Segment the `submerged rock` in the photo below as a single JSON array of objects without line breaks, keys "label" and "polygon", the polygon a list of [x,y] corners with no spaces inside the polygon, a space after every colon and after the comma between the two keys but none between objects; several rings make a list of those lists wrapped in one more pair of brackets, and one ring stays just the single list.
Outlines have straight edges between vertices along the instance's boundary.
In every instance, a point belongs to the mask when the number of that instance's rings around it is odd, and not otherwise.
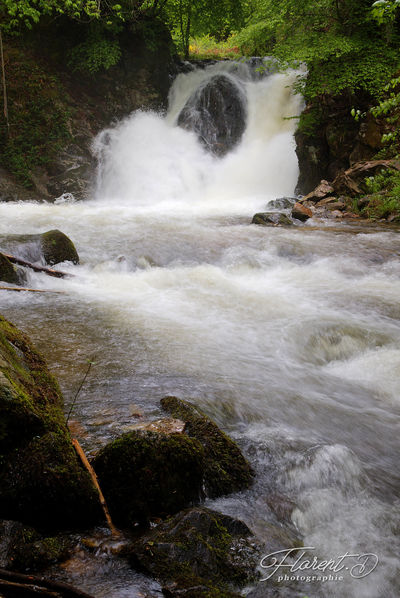
[{"label": "submerged rock", "polygon": [[264,212],[255,214],[252,220],[252,224],[255,224],[265,226],[278,226],[280,225],[285,226],[289,226],[293,225],[293,222],[287,214],[276,212]]},{"label": "submerged rock", "polygon": [[166,596],[177,596],[198,597],[215,596],[232,597],[238,595],[231,592],[235,589],[256,578],[256,566],[259,560],[258,549],[251,531],[243,522],[203,507],[196,507],[182,512],[158,526],[152,531],[138,539],[127,551],[128,559],[132,565],[159,579],[164,584],[163,591]]},{"label": "submerged rock", "polygon": [[169,515],[175,513],[193,502],[198,501],[201,496],[204,461],[204,451],[199,441],[181,433],[167,433],[142,430],[136,430],[123,435],[103,448],[95,458],[93,464],[112,516],[116,523],[123,526],[145,523],[151,518]]},{"label": "submerged rock", "polygon": [[102,518],[97,493],[87,472],[82,467],[72,445],[64,417],[62,396],[56,381],[49,372],[43,359],[34,348],[26,336],[0,316],[0,518],[17,520],[41,528],[61,529],[66,527],[89,526]]},{"label": "submerged rock", "polygon": [[186,423],[185,432],[194,440],[199,442],[204,450],[204,477],[203,482],[207,496],[216,497],[248,488],[251,484],[254,476],[254,472],[236,444],[225,434],[219,429],[217,425],[198,408],[188,402],[175,397],[166,397],[161,400],[161,407],[174,417],[181,419]]},{"label": "submerged rock", "polygon": [[178,125],[185,129],[195,132],[202,143],[212,152],[217,155],[222,156],[238,144],[244,132],[246,125],[247,103],[243,89],[226,74],[218,74],[209,79],[193,93],[179,115],[178,120]]}]

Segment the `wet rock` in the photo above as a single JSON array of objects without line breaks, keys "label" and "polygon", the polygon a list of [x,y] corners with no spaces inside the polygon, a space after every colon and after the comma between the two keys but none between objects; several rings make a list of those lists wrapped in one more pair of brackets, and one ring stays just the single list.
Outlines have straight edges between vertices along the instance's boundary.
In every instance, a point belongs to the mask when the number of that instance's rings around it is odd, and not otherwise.
[{"label": "wet rock", "polygon": [[317,202],[326,197],[333,194],[335,190],[333,186],[329,182],[325,180],[321,180],[318,186],[312,191],[301,199],[301,203],[308,201]]},{"label": "wet rock", "polygon": [[179,513],[133,543],[127,551],[127,556],[132,565],[159,579],[164,584],[163,593],[168,596],[227,596],[235,596],[231,592],[236,588],[241,586],[256,578],[256,567],[259,561],[259,549],[250,530],[243,522],[203,507],[196,507]]},{"label": "wet rock", "polygon": [[266,212],[262,213],[258,213],[254,215],[251,223],[264,226],[289,226],[293,225],[293,221],[286,214],[275,212]]},{"label": "wet rock", "polygon": [[52,230],[41,234],[13,235],[5,235],[0,238],[0,249],[8,253],[32,263],[41,262],[50,265],[54,265],[66,261],[70,261],[75,264],[79,263],[79,257],[73,242],[65,234],[58,230]]},{"label": "wet rock", "polygon": [[138,423],[127,427],[131,430],[138,430],[147,431],[164,434],[181,434],[184,432],[186,424],[182,420],[171,418],[163,418],[163,419]]},{"label": "wet rock", "polygon": [[59,529],[93,524],[101,518],[98,496],[88,473],[82,467],[72,445],[64,417],[62,397],[57,383],[48,370],[44,361],[31,344],[27,337],[0,316],[0,518],[13,519],[44,529]]},{"label": "wet rock", "polygon": [[304,222],[313,216],[313,213],[310,208],[307,207],[299,203],[297,203],[293,206],[292,213],[292,217],[303,222]]},{"label": "wet rock", "polygon": [[11,284],[20,284],[20,277],[17,270],[9,260],[0,252],[0,281],[2,281]]},{"label": "wet rock", "polygon": [[63,233],[57,229],[41,234],[41,245],[44,258],[47,264],[54,265],[68,260],[74,264],[79,264],[79,257],[73,242]]},{"label": "wet rock", "polygon": [[73,541],[66,537],[60,536],[44,537],[33,528],[14,521],[3,521],[0,521],[0,535],[2,547],[2,557],[0,562],[0,566],[11,570],[23,572],[34,571],[40,571],[56,563],[68,558],[72,550],[73,545]]},{"label": "wet rock", "polygon": [[125,434],[102,449],[92,462],[114,521],[121,526],[130,526],[138,523],[147,523],[149,519],[175,513],[200,498],[202,493],[202,482],[204,462],[204,451],[200,442],[181,433],[168,433],[140,430],[136,430]]},{"label": "wet rock", "polygon": [[279,198],[269,201],[267,207],[270,209],[291,209],[293,206],[297,201],[297,199],[292,197],[281,197],[283,198]]},{"label": "wet rock", "polygon": [[236,444],[225,434],[219,429],[217,425],[198,408],[188,402],[175,397],[166,397],[161,400],[161,407],[173,416],[182,420],[186,423],[186,433],[192,439],[200,443],[204,450],[204,477],[203,482],[207,496],[216,497],[248,488],[251,484],[254,476],[254,472]]},{"label": "wet rock", "polygon": [[246,97],[242,88],[227,75],[219,74],[208,80],[190,97],[178,118],[178,125],[185,129],[194,131],[208,150],[219,156],[223,156],[238,144],[245,130],[247,110]]}]

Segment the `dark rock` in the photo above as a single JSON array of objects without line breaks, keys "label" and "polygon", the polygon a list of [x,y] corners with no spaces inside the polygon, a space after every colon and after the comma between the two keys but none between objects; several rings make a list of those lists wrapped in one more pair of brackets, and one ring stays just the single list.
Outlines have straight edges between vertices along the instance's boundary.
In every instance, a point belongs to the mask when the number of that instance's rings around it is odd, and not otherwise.
[{"label": "dark rock", "polygon": [[255,224],[265,226],[276,226],[280,225],[287,226],[293,225],[293,221],[289,217],[288,215],[282,213],[274,212],[266,212],[262,213],[258,213],[254,215],[252,220],[252,224]]},{"label": "dark rock", "polygon": [[15,571],[25,572],[32,571],[40,571],[48,567],[69,557],[73,546],[73,541],[64,536],[44,537],[33,528],[14,521],[3,521],[0,521],[0,567]]},{"label": "dark rock", "polygon": [[256,578],[256,566],[259,561],[258,547],[250,530],[243,522],[203,507],[196,507],[182,512],[158,526],[153,530],[135,541],[127,551],[127,557],[132,565],[159,579],[165,586],[165,595],[174,596],[233,596],[231,590],[241,586]]},{"label": "dark rock", "polygon": [[293,207],[292,212],[292,217],[303,222],[307,220],[312,217],[313,213],[312,213],[311,209],[305,206],[300,203],[296,203]]},{"label": "dark rock", "polygon": [[254,476],[253,470],[242,454],[238,446],[225,434],[219,429],[217,425],[198,408],[188,402],[175,397],[166,397],[161,400],[162,408],[173,416],[186,422],[186,433],[194,440],[200,442],[204,450],[204,485],[207,496],[216,497],[248,488],[251,484]]},{"label": "dark rock", "polygon": [[0,316],[0,518],[20,521],[36,527],[48,529],[60,529],[68,527],[89,526],[101,518],[98,496],[87,471],[83,469],[72,445],[64,417],[62,396],[55,380],[48,370],[44,361],[31,344],[26,336]]},{"label": "dark rock", "polygon": [[297,202],[297,198],[287,197],[281,197],[283,198],[278,198],[270,201],[266,206],[270,209],[291,209],[293,205]]},{"label": "dark rock", "polygon": [[247,108],[245,95],[241,87],[228,76],[219,74],[209,79],[190,97],[178,118],[178,125],[188,130],[194,131],[207,149],[217,155],[222,156],[238,144],[245,129]]},{"label": "dark rock", "polygon": [[199,441],[182,434],[167,434],[136,430],[125,434],[102,449],[94,460],[93,464],[112,516],[117,524],[127,526],[137,523],[146,523],[150,518],[164,516],[175,513],[191,503],[199,500],[201,496],[204,461],[204,451]]},{"label": "dark rock", "polygon": [[54,265],[66,261],[70,261],[74,264],[79,264],[79,257],[73,242],[63,233],[56,229],[42,234],[41,237],[41,245],[44,258],[47,264]]},{"label": "dark rock", "polygon": [[9,260],[0,252],[0,281],[2,281],[11,284],[20,284],[20,277],[17,270]]}]

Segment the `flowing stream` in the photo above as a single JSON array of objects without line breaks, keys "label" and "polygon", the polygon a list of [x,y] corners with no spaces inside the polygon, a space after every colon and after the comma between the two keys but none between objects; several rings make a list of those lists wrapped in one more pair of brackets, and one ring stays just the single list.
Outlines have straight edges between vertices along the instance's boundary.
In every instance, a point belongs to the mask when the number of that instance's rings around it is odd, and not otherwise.
[{"label": "flowing stream", "polygon": [[[59,379],[68,405],[86,370],[88,359],[94,362],[72,417],[79,422],[82,443],[89,453],[134,424],[140,412],[149,417],[160,417],[159,399],[170,393],[195,402],[238,442],[257,470],[257,481],[251,490],[208,503],[213,507],[243,519],[262,540],[268,541],[269,524],[276,521],[269,497],[286,496],[295,502],[291,524],[320,558],[334,558],[345,553],[375,553],[380,560],[374,572],[362,579],[354,579],[347,570],[342,581],[276,587],[271,594],[268,583],[260,584],[256,596],[303,596],[329,598],[391,598],[400,595],[398,560],[399,507],[400,319],[400,248],[398,230],[310,221],[305,225],[286,228],[265,228],[249,224],[255,211],[264,211],[270,200],[294,193],[298,172],[293,135],[302,100],[291,92],[296,73],[263,75],[246,64],[223,63],[178,76],[171,91],[168,115],[139,111],[97,137],[94,146],[100,165],[92,201],[78,202],[63,196],[55,204],[0,203],[0,235],[32,233],[58,228],[74,240],[81,258],[81,266],[63,265],[75,278],[60,280],[29,273],[29,286],[66,292],[61,294],[1,293],[0,312],[30,334]],[[194,134],[175,125],[179,114],[191,94],[209,77],[222,72],[239,83],[247,98],[247,126],[240,144],[222,159],[209,154]],[[123,563],[105,559],[103,569],[92,562],[82,571],[67,570],[66,577],[98,597],[114,598],[160,595],[158,586],[129,571]]]}]

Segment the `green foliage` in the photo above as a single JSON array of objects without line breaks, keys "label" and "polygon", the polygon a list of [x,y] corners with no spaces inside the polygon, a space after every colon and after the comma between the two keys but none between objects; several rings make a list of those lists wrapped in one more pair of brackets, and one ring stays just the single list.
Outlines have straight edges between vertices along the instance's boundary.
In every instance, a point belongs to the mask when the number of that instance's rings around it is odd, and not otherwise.
[{"label": "green foliage", "polygon": [[68,124],[70,115],[62,101],[65,91],[58,80],[54,77],[49,75],[37,64],[27,57],[22,48],[8,46],[7,51],[8,60],[7,71],[9,80],[8,93],[8,98],[10,129],[10,136],[8,136],[5,121],[0,119],[0,151],[4,165],[28,188],[32,186],[31,174],[35,169],[46,166],[70,136]]},{"label": "green foliage", "polygon": [[308,75],[299,87],[308,101],[325,94],[338,95],[344,92],[353,93],[365,92],[376,97],[399,66],[399,41],[394,25],[389,36],[387,26],[379,23],[372,17],[370,0],[306,0],[300,4],[295,0],[284,0],[278,3],[273,0],[256,0],[254,10],[250,16],[247,27],[240,32],[236,39],[237,43],[246,54],[274,54],[283,64],[294,65],[302,62],[308,65]]},{"label": "green foliage", "polygon": [[368,192],[371,196],[368,205],[363,209],[362,213],[371,218],[377,219],[386,218],[391,215],[394,220],[400,220],[400,172],[393,169],[388,169],[381,172],[372,177],[366,178],[364,182]]},{"label": "green foliage", "polygon": [[102,69],[106,70],[118,63],[121,56],[121,51],[118,39],[115,37],[106,37],[108,33],[98,26],[90,28],[87,38],[81,43],[72,48],[68,53],[67,62],[68,66],[74,71],[87,72],[93,75]]}]

